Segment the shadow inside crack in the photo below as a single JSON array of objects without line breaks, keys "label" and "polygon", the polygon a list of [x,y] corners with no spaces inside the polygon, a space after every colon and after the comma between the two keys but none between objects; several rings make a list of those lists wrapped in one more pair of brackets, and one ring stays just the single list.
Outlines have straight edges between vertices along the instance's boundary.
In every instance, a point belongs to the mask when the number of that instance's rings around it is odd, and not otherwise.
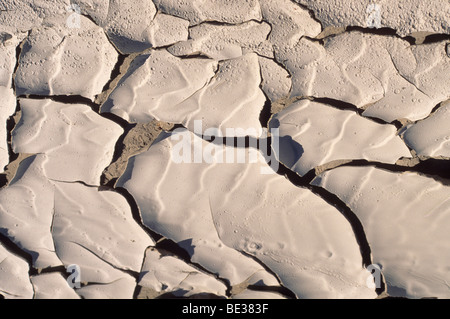
[{"label": "shadow inside crack", "polygon": [[396,173],[413,172],[433,179],[445,185],[450,185],[450,161],[445,159],[440,159],[430,158],[428,159],[422,160],[417,164],[413,166],[404,166],[400,165],[383,163],[379,162],[373,162],[365,160],[354,160],[348,163],[340,165],[342,167],[346,166],[355,167],[363,167],[372,166],[377,168],[386,170],[390,172]]},{"label": "shadow inside crack", "polygon": [[5,173],[1,173],[0,176],[0,189],[6,186],[8,182],[7,175]]},{"label": "shadow inside crack", "polygon": [[283,136],[279,138],[279,145],[280,145],[278,157],[280,162],[281,162],[286,166],[290,168],[294,167],[298,160],[304,155],[304,150],[303,146],[294,140],[293,140],[291,136]]},{"label": "shadow inside crack", "polygon": [[444,184],[446,184],[450,185],[450,161],[448,160],[431,158],[426,160],[422,161],[414,167],[418,172],[433,176],[438,176],[442,178],[449,179],[449,181]]},{"label": "shadow inside crack", "polygon": [[345,28],[346,33],[347,32],[356,31],[363,33],[380,35],[387,36],[394,36],[402,39],[408,42],[412,45],[414,45],[416,41],[416,39],[412,36],[408,36],[402,37],[398,35],[396,30],[392,28],[387,27],[377,28],[372,28],[366,27],[368,28],[357,26],[349,26]]},{"label": "shadow inside crack", "polygon": [[[287,136],[278,136],[278,145],[279,147],[278,154],[274,154],[282,164],[288,168],[292,168],[304,154],[304,149],[302,145],[296,141],[290,136],[286,135]],[[281,124],[277,118],[274,118],[270,121],[269,126],[271,130],[279,129]],[[270,144],[273,146],[273,136]]]}]

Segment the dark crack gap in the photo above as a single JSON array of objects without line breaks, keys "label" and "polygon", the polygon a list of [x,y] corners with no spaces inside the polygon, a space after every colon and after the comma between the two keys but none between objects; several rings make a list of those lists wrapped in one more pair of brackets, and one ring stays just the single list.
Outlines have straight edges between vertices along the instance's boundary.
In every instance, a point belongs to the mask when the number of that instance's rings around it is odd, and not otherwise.
[{"label": "dark crack gap", "polygon": [[372,121],[379,124],[386,125],[395,125],[397,129],[400,129],[404,126],[398,121],[394,121],[390,123],[378,118],[363,115],[365,110],[357,107],[356,105],[343,101],[330,98],[318,97],[308,97],[305,99],[310,99],[311,101],[320,103],[325,104],[331,106],[340,110],[347,110],[352,111],[364,118]]},{"label": "dark crack gap", "polygon": [[171,254],[181,260],[187,263],[190,263],[190,256],[188,252],[172,240],[167,238],[160,235],[161,237],[156,244],[155,247],[163,256],[166,251],[165,255]]},{"label": "dark crack gap", "polygon": [[330,34],[321,38],[315,38],[308,36],[304,35],[299,41],[303,38],[304,38],[310,41],[319,43],[320,45],[324,46],[325,44],[325,40],[332,37],[339,35],[341,33],[336,33],[338,34]]},{"label": "dark crack gap", "polygon": [[[161,249],[166,250],[186,263],[192,266],[200,271],[212,276],[223,283],[227,287],[227,291],[231,291],[231,287],[228,280],[220,277],[217,274],[213,273],[197,263],[193,263],[190,256],[188,252],[176,243],[170,239],[166,238],[160,234],[154,231],[145,225],[142,221],[139,208],[135,200],[131,194],[124,188],[119,187],[112,190],[124,196],[128,203],[131,209],[134,221],[156,242],[155,249]],[[104,187],[105,189],[110,190],[108,187]]]},{"label": "dark crack gap", "polygon": [[411,172],[426,177],[431,178],[440,183],[449,186],[450,184],[450,160],[444,159],[426,158],[428,159],[421,159],[419,163],[411,167],[394,164],[390,164],[384,163],[365,160],[354,160],[348,163],[345,163],[336,167],[331,168],[323,171],[328,171],[334,169],[338,167],[373,167],[385,170],[394,173],[402,173]]},{"label": "dark crack gap", "polygon": [[143,271],[143,267],[145,263],[147,250],[151,248],[153,246],[150,246],[145,249],[143,258],[142,259],[139,275],[138,279],[136,279],[136,286],[133,293],[133,299],[138,299],[139,293],[140,293],[140,289],[139,282],[142,277]]},{"label": "dark crack gap", "polygon": [[27,36],[20,42],[16,48],[16,63],[12,76],[12,88],[14,92],[15,96],[16,94],[16,88],[15,79],[16,73],[19,67],[21,52],[22,54],[23,47],[27,40],[28,40],[28,36],[30,35],[31,31],[31,30],[27,32]]},{"label": "dark crack gap", "polygon": [[332,206],[339,210],[350,223],[361,251],[363,266],[366,267],[372,264],[371,255],[371,250],[363,228],[362,224],[356,215],[345,203],[334,194],[320,187],[316,186],[310,184],[311,178],[307,178],[301,177],[296,173],[289,169],[280,162],[279,163],[279,167],[277,174],[284,176],[293,184],[298,187],[308,189],[320,197]]},{"label": "dark crack gap", "polygon": [[130,123],[118,116],[113,113],[106,112],[104,113],[100,113],[99,115],[115,123],[123,128],[125,132],[124,134],[127,133],[138,124],[136,123]]},{"label": "dark crack gap", "polygon": [[[61,180],[49,178],[48,179],[47,177],[48,181],[65,184],[80,184],[86,187],[93,188],[97,188],[100,186],[96,185],[93,185],[89,184],[84,181],[80,180],[72,180],[74,181],[68,180]],[[53,225],[53,222],[52,223]]]},{"label": "dark crack gap", "polygon": [[[12,147],[12,132],[15,127],[17,123],[15,121],[15,117],[20,111],[20,101],[16,98],[16,108],[14,112],[6,121],[8,154],[9,154],[9,163],[4,167],[6,167],[18,158],[18,154],[14,154]],[[16,50],[16,64],[12,76],[11,83],[14,94],[16,96],[16,92],[15,77],[19,64],[20,57],[24,44],[28,38],[30,31],[29,31],[26,37],[17,45]],[[7,175],[4,173],[0,173],[0,189],[6,186],[8,182]],[[4,168],[1,169],[4,171]]]},{"label": "dark crack gap", "polygon": [[432,109],[428,116],[422,119],[415,121],[416,122],[411,121],[407,124],[411,124],[420,122],[428,119],[434,115],[443,105],[444,107],[445,102],[446,102],[450,101],[450,100],[446,100],[439,103]]},{"label": "dark crack gap", "polygon": [[129,71],[135,59],[141,56],[145,55],[144,52],[140,53],[122,54],[119,53],[118,59],[111,73],[110,78],[103,88],[102,92],[95,96],[95,103],[100,105],[100,111],[105,103],[107,103],[110,95],[116,88],[121,82],[124,77]]},{"label": "dark crack gap", "polygon": [[[287,77],[290,79],[292,78],[292,74],[291,74],[290,70],[287,69],[283,63],[277,60],[276,55],[275,49],[272,50],[274,56],[273,58],[271,57],[265,56],[257,52],[252,52],[258,56],[258,57],[263,58],[270,60],[271,60],[281,68],[287,72],[289,76]],[[261,78],[263,79],[262,72],[261,74]],[[290,92],[292,89],[292,83],[291,85]],[[304,36],[302,37],[306,37],[308,36]]]},{"label": "dark crack gap", "polygon": [[234,27],[239,26],[247,24],[251,22],[255,22],[259,24],[260,25],[264,23],[270,24],[268,22],[263,19],[259,21],[259,20],[254,19],[250,19],[242,22],[236,23],[223,22],[215,20],[208,20],[202,21],[196,24],[190,25],[188,28],[189,34],[189,38],[187,39],[192,39],[190,36],[190,31],[192,28],[200,26],[205,24],[209,25],[218,26],[229,26],[231,27],[236,26]]},{"label": "dark crack gap", "polygon": [[[244,256],[252,260],[263,268],[266,272],[270,274],[275,278],[277,279],[279,285],[283,288],[282,290],[286,292],[286,296],[294,296],[295,299],[295,294],[286,287],[284,287],[280,279],[276,273],[269,268],[271,267],[268,266],[261,260],[255,256],[248,253],[242,250],[239,250],[229,246],[225,244],[225,242],[222,238],[214,220],[214,216],[211,201],[209,203],[210,207],[211,217],[218,237],[223,244],[228,247],[238,252]],[[236,295],[233,291],[235,286],[231,286],[227,291],[227,295],[230,296]],[[254,273],[248,278],[249,279],[256,273]],[[237,285],[239,286],[243,283],[239,284]]]},{"label": "dark crack gap", "polygon": [[358,26],[348,26],[345,28],[345,32],[349,32],[356,31],[363,33],[370,34],[396,37],[406,41],[410,43],[410,45],[414,45],[416,43],[416,39],[412,36],[408,36],[402,37],[399,35],[395,29],[387,27],[379,28],[366,28]]},{"label": "dark crack gap", "polygon": [[427,35],[422,43],[423,44],[428,44],[440,42],[450,40],[450,34],[429,34],[431,35]]},{"label": "dark crack gap", "polygon": [[[214,144],[218,146],[226,146],[238,148],[244,148],[246,149],[251,148],[255,148],[259,149],[262,144],[261,143],[267,142],[266,138],[257,138],[250,136],[234,137],[218,136],[210,135],[212,136],[201,134],[197,134],[187,128],[181,124],[174,124],[173,128],[165,132],[172,134],[178,130],[183,129],[188,131],[207,142]],[[266,147],[269,149],[268,151],[270,152],[270,147]]]},{"label": "dark crack gap", "polygon": [[[12,133],[14,129],[17,124],[15,118],[17,115],[21,110],[20,106],[20,102],[16,99],[16,108],[14,114],[10,116],[7,120],[6,124],[7,132],[7,143],[9,158],[9,163],[4,167],[7,167],[19,157],[19,154],[14,153],[12,146]],[[9,181],[6,173],[2,172],[4,173],[0,173],[0,189],[6,186],[8,186],[7,185]],[[2,168],[2,171],[4,171],[4,168]]]},{"label": "dark crack gap", "polygon": [[[422,160],[414,167],[418,172],[434,179],[438,176],[437,181],[441,182],[450,187],[450,162],[449,160],[429,158],[430,159]],[[446,181],[442,181],[441,177],[447,180]]]},{"label": "dark crack gap", "polygon": [[[102,29],[107,39],[112,46],[119,55],[123,55],[115,44],[110,37],[110,35],[106,31],[104,27],[100,26],[94,18],[90,16],[87,12],[83,12],[83,10],[77,14],[81,15],[89,20],[98,27]],[[109,11],[108,14],[109,16]],[[72,2],[71,0],[70,2]],[[76,5],[78,5],[77,3]]]},{"label": "dark crack gap", "polygon": [[[261,91],[264,95],[266,99],[266,101],[261,111],[259,118],[260,123],[263,128],[269,128],[269,122],[272,116],[272,102],[271,100],[263,89],[263,83],[265,80],[263,74],[261,64],[260,66],[260,74],[261,82],[259,86]],[[260,58],[265,58],[271,60],[279,66],[289,74],[289,78],[293,78],[290,72],[280,63],[274,58],[268,58],[261,55],[257,54]],[[292,80],[291,83],[291,87],[289,91],[289,93],[291,92],[292,88]],[[275,52],[274,55],[275,57]]]},{"label": "dark crack gap", "polygon": [[24,95],[18,96],[18,99],[27,98],[25,99],[42,100],[50,100],[54,102],[62,103],[67,104],[81,104],[89,106],[94,112],[99,113],[99,111],[100,105],[94,102],[90,99],[79,95],[36,95],[32,94],[34,95]]},{"label": "dark crack gap", "polygon": [[[363,226],[361,222],[354,212],[339,198],[334,194],[320,187],[309,184],[316,176],[313,169],[306,175],[302,177],[288,168],[278,161],[278,170],[276,173],[285,177],[294,185],[300,188],[304,188],[308,189],[321,198],[326,202],[337,209],[347,220],[350,224],[355,235],[356,240],[360,249],[362,260],[362,266],[365,268],[372,264],[371,250]],[[242,147],[242,140],[245,140],[245,148],[254,147],[254,144],[249,145],[252,138],[247,137],[245,138],[234,138],[235,147]],[[217,143],[218,145],[225,144],[227,139],[225,138],[215,138],[213,141],[207,140],[208,142]],[[260,143],[265,143],[269,142],[269,145],[273,145],[270,136],[269,140],[263,139],[256,139],[259,148]],[[383,284],[382,287],[376,290],[377,294],[381,294],[385,291],[385,287]],[[268,152],[267,156],[271,155],[271,147],[268,147]],[[230,146],[229,141],[226,145]],[[202,138],[206,138],[203,135]]]},{"label": "dark crack gap", "polygon": [[[205,54],[197,52],[192,54],[182,55],[175,55],[172,53],[168,51],[168,53],[169,53],[176,57],[184,60],[189,59],[198,59],[211,60],[211,58]],[[218,62],[222,61],[224,60],[221,60]]]},{"label": "dark crack gap", "polygon": [[[365,269],[372,264],[371,249],[365,233],[363,225],[355,213],[336,195],[321,187],[310,184],[315,175],[311,171],[304,177],[299,176],[298,174],[289,169],[280,162],[279,163],[279,167],[277,174],[285,176],[292,184],[300,188],[304,188],[308,189],[321,198],[330,205],[336,208],[346,219],[349,223],[352,229],[359,247],[362,259],[362,265]],[[384,278],[382,275],[381,286],[382,287],[374,289],[379,296],[386,291],[386,287]]]},{"label": "dark crack gap", "polygon": [[235,148],[240,149],[255,149],[259,150],[264,147],[268,147],[268,155],[270,155],[270,149],[267,145],[267,138],[256,138],[247,136],[243,137],[220,137],[200,135],[196,135],[204,140],[217,146],[226,146]]}]

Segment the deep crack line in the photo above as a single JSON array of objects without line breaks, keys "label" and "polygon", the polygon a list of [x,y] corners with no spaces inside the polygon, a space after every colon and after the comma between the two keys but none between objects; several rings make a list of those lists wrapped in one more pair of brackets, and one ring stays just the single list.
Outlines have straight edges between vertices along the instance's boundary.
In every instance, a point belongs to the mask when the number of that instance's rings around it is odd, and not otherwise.
[{"label": "deep crack line", "polygon": [[46,100],[50,100],[54,102],[66,104],[81,104],[89,106],[95,113],[99,114],[99,105],[90,99],[80,95],[36,95],[31,94],[27,95],[21,95],[17,97],[17,99]]},{"label": "deep crack line", "polygon": [[276,173],[285,177],[294,185],[300,188],[304,188],[308,189],[342,213],[344,217],[348,220],[355,234],[356,239],[360,248],[362,259],[362,266],[366,267],[372,264],[371,251],[362,223],[346,204],[335,195],[324,189],[310,184],[310,180],[306,180],[294,172],[289,169],[280,162],[279,163],[279,171]]}]

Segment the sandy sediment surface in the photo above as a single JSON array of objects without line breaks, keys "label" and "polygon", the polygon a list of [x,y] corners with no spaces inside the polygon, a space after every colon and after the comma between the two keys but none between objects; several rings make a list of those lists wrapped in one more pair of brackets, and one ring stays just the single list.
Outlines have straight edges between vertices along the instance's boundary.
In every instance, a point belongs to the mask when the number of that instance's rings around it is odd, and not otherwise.
[{"label": "sandy sediment surface", "polygon": [[86,0],[16,1],[0,2],[0,298],[14,299],[215,298],[227,299],[354,298],[450,298],[448,269],[450,170],[450,5],[448,1],[403,0],[395,2],[280,0],[200,0],[90,1]]}]

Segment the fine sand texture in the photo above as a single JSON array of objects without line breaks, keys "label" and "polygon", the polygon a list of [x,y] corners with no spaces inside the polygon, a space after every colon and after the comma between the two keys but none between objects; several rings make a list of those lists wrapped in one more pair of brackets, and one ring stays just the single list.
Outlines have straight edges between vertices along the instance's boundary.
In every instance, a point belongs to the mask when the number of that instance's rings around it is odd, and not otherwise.
[{"label": "fine sand texture", "polygon": [[320,299],[450,298],[450,2],[446,0],[363,1],[359,0],[49,0],[4,0],[0,2],[0,299]]}]

